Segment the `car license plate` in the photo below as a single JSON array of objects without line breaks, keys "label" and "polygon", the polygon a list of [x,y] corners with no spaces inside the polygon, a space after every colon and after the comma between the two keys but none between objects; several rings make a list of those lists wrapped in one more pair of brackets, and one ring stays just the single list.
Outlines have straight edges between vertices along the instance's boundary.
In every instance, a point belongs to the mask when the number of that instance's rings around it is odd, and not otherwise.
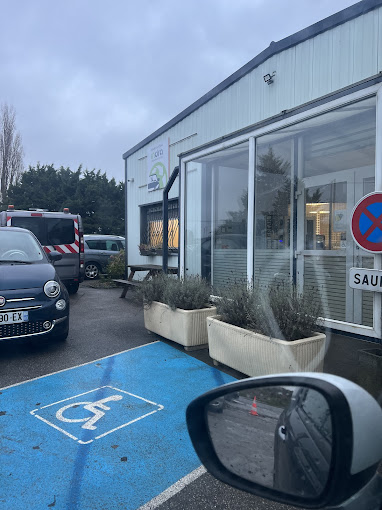
[{"label": "car license plate", "polygon": [[28,312],[24,311],[20,311],[22,312],[1,312],[0,315],[0,325],[11,324],[20,323],[28,321]]}]

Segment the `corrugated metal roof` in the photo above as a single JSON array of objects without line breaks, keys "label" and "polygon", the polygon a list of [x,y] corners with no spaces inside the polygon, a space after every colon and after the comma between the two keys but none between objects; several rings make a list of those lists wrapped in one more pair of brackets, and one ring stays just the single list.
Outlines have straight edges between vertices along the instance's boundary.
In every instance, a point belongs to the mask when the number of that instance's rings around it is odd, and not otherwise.
[{"label": "corrugated metal roof", "polygon": [[271,57],[316,36],[362,15],[378,7],[382,6],[382,0],[363,0],[302,30],[277,42],[271,42],[270,46],[263,51],[253,59],[211,90],[172,119],[132,148],[123,154],[123,159],[126,159],[147,144],[164,133],[193,112],[212,99]]}]

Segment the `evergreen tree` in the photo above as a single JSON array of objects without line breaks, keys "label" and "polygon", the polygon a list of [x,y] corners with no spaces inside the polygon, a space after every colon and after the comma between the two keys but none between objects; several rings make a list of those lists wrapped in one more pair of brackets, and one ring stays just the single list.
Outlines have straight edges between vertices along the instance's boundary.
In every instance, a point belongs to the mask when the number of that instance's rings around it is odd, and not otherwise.
[{"label": "evergreen tree", "polygon": [[[114,178],[108,180],[106,173],[102,174],[100,170],[82,171],[81,166],[75,171],[62,167],[56,170],[53,165],[38,165],[34,167],[29,167],[29,171],[24,172],[17,183],[9,187],[7,204],[13,204],[18,209],[40,208],[52,211],[62,211],[64,207],[68,207],[70,212],[82,215],[84,230],[86,234],[92,233],[124,235],[124,183],[116,183]],[[7,208],[5,201],[2,208]]]}]

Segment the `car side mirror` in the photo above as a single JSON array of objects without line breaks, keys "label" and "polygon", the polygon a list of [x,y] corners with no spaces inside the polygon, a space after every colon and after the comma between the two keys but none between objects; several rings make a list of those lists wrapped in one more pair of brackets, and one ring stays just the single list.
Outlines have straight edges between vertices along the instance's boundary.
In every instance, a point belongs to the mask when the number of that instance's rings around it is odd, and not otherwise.
[{"label": "car side mirror", "polygon": [[50,251],[52,252],[48,253],[48,257],[49,259],[52,263],[53,264],[58,261],[62,259],[62,254],[57,251]]},{"label": "car side mirror", "polygon": [[365,390],[348,380],[328,374],[299,373],[246,379],[217,388],[195,399],[187,408],[187,425],[193,445],[200,459],[210,473],[222,481],[235,487],[269,499],[306,508],[322,508],[329,505],[337,505],[348,499],[373,478],[378,464],[382,457],[382,410],[378,404]]}]

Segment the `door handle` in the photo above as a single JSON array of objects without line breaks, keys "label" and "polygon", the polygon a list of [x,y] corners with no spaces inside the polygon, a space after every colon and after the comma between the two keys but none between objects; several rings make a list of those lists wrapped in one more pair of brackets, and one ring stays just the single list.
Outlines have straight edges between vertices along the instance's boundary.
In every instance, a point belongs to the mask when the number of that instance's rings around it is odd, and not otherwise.
[{"label": "door handle", "polygon": [[280,426],[278,430],[278,434],[280,438],[284,441],[286,440],[286,430],[285,426]]}]

